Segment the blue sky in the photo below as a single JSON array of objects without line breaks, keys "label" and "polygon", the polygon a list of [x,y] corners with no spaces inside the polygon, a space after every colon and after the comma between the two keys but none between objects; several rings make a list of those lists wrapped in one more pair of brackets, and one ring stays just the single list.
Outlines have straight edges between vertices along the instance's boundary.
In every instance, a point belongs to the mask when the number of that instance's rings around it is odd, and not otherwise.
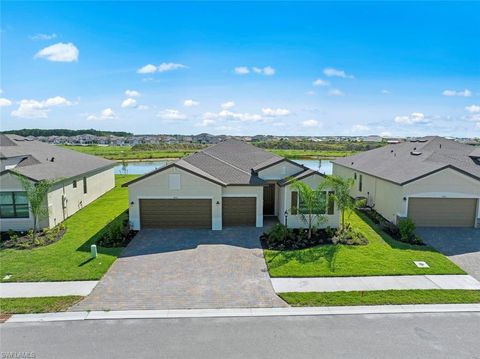
[{"label": "blue sky", "polygon": [[182,133],[309,135],[358,135],[379,134],[395,136],[435,134],[461,136],[480,136],[480,50],[479,3],[412,2],[398,3],[254,2],[250,3],[188,2],[5,2],[1,3],[1,129],[35,128],[94,128],[108,130],[124,130],[136,133]]}]

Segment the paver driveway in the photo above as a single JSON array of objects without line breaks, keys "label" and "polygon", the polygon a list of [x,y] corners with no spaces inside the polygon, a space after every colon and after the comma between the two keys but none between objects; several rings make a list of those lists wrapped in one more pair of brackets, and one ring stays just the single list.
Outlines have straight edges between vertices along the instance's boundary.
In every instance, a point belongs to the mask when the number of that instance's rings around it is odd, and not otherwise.
[{"label": "paver driveway", "polygon": [[418,228],[417,232],[424,240],[427,243],[450,258],[455,263],[468,273],[480,281],[480,229],[468,228]]},{"label": "paver driveway", "polygon": [[140,309],[232,308],[247,307],[273,307],[288,306],[274,292],[268,274],[259,240],[262,229],[254,228],[227,228],[221,231],[182,229],[143,230],[135,237],[89,296],[71,310],[117,310]]}]

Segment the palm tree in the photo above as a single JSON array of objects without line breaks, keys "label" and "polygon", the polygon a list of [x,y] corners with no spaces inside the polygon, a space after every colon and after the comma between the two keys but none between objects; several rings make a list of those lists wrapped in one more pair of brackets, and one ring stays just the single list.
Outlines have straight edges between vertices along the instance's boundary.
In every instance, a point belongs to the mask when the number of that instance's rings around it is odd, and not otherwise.
[{"label": "palm tree", "polygon": [[303,207],[297,209],[301,219],[308,227],[308,239],[311,239],[313,228],[318,224],[326,221],[325,213],[326,207],[326,195],[322,183],[315,189],[304,183],[297,180],[293,180],[292,187],[298,191],[299,197]]},{"label": "palm tree", "polygon": [[45,205],[45,200],[53,182],[46,180],[42,180],[37,182],[33,182],[20,175],[16,175],[19,179],[26,194],[26,196],[30,206],[30,210],[33,216],[33,234],[35,239],[38,229],[38,225],[39,221],[48,215],[48,209]]},{"label": "palm tree", "polygon": [[355,208],[355,203],[353,199],[350,194],[350,190],[354,184],[354,180],[351,178],[343,178],[336,175],[332,175],[328,176],[324,182],[324,186],[331,188],[335,192],[331,194],[331,195],[341,213],[341,228],[344,229],[345,227],[345,214],[346,210],[351,210]]}]

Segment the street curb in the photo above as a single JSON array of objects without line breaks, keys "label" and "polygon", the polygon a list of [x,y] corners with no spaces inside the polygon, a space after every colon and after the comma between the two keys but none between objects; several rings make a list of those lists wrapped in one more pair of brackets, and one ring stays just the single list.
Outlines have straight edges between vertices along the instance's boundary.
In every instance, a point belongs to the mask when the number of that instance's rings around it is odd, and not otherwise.
[{"label": "street curb", "polygon": [[13,314],[5,323],[48,322],[63,321],[100,320],[131,319],[168,319],[191,318],[218,318],[241,317],[268,317],[291,316],[320,316],[343,315],[388,314],[442,313],[480,313],[480,303],[474,304],[398,305],[372,306],[326,307],[299,307],[277,308],[248,308],[226,309],[202,309],[140,310],[118,311],[89,311],[34,314]]}]

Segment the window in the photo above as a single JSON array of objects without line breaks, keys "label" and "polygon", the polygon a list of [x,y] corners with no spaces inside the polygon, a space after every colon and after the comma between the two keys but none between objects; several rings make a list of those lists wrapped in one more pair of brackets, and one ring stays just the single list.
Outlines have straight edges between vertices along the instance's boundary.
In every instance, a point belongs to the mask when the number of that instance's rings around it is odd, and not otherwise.
[{"label": "window", "polygon": [[29,209],[28,200],[26,196],[25,192],[0,192],[0,218],[29,218]]},{"label": "window", "polygon": [[[313,209],[312,214],[324,214],[326,213],[327,199],[327,193],[325,192],[319,192],[319,197],[317,202],[318,206],[314,208]],[[304,214],[308,214],[309,210],[306,206],[303,199],[302,200],[302,196],[300,196],[299,205],[299,212]]]},{"label": "window", "polygon": [[87,194],[87,178],[85,177],[83,177],[83,190],[84,194]]},{"label": "window", "polygon": [[354,176],[354,180],[357,180],[357,174],[355,171]]},{"label": "window", "polygon": [[361,174],[359,177],[358,189],[361,193],[362,192],[363,182],[363,177]]},{"label": "window", "polygon": [[180,174],[169,174],[169,189],[172,190],[180,190],[181,186],[180,181]]},{"label": "window", "polygon": [[291,194],[291,214],[293,215],[297,215],[298,213],[298,192],[294,191],[292,191]]},{"label": "window", "polygon": [[333,196],[334,192],[333,191],[329,191],[328,193],[328,197],[327,214],[329,215],[333,215],[334,213],[334,201]]},{"label": "window", "polygon": [[72,184],[73,186],[73,188],[77,188],[77,182],[75,179]]}]

